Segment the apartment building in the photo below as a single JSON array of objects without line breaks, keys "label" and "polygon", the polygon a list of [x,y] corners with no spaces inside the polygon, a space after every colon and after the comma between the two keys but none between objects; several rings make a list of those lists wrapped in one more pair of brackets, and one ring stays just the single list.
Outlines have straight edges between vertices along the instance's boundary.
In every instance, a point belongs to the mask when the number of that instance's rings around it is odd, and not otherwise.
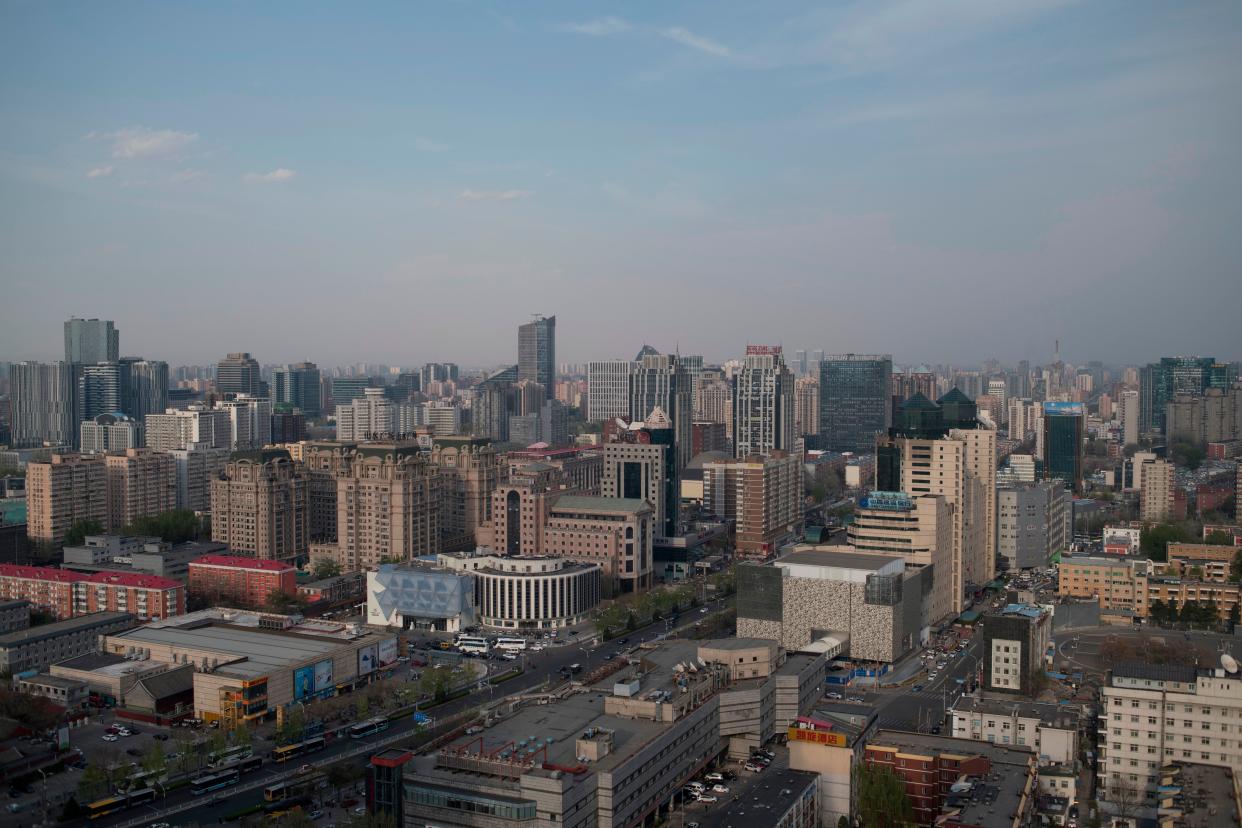
[{"label": "apartment building", "polygon": [[952,737],[1026,748],[1038,755],[1041,765],[1054,764],[1072,765],[1077,761],[1082,710],[1057,704],[1046,704],[1021,700],[1001,700],[962,696],[948,713]]},{"label": "apartment building", "polygon": [[1162,766],[1175,762],[1190,762],[1242,771],[1242,679],[1235,666],[1206,668],[1133,662],[1114,665],[1101,692],[1098,744],[1098,772],[1104,799],[1133,799],[1134,794],[1153,802]]},{"label": "apartment building", "polygon": [[264,608],[272,592],[293,596],[297,595],[296,567],[284,562],[221,554],[204,556],[190,562],[188,569],[189,594],[214,605],[244,608]]},{"label": "apartment building", "polygon": [[1031,696],[1035,694],[1034,675],[1045,670],[1046,653],[1051,642],[1052,615],[1038,606],[1011,604],[998,611],[985,615],[982,621],[984,688],[991,691]]},{"label": "apartment building", "polygon": [[123,631],[136,625],[135,616],[129,613],[105,612],[93,613],[0,635],[0,672],[13,675],[29,671],[44,671],[52,664],[97,650],[99,636]]},{"label": "apartment building", "polygon": [[1156,460],[1145,465],[1143,469],[1140,492],[1140,518],[1145,523],[1157,523],[1172,520],[1185,518],[1185,503],[1183,498],[1179,511],[1178,504],[1178,488],[1176,484],[1175,467],[1173,463],[1165,460]]},{"label": "apartment building", "polygon": [[1054,555],[1068,550],[1072,535],[1072,500],[1062,481],[1048,480],[1024,484],[1011,484],[998,488],[997,495],[996,549],[1002,567],[1010,571],[1047,567]]},{"label": "apartment building", "polygon": [[232,428],[229,413],[221,409],[209,408],[199,405],[192,405],[185,409],[168,409],[162,414],[148,414],[145,419],[146,447],[162,451],[184,450],[193,445],[216,449],[229,449],[232,441]]},{"label": "apartment building", "polygon": [[105,465],[109,531],[118,532],[140,519],[175,509],[177,500],[176,463],[171,455],[144,448],[133,448],[104,456]]},{"label": "apartment building", "polygon": [[803,486],[802,465],[799,457],[778,451],[768,455],[755,455],[737,460],[715,459],[705,462],[703,468],[703,510],[721,520],[735,522],[736,554],[747,558],[763,560],[774,555],[781,546],[800,535],[803,525]]},{"label": "apartment building", "polygon": [[653,586],[653,547],[655,534],[654,513],[647,501],[624,498],[561,496],[550,508],[543,534],[544,554],[592,563],[600,564],[606,595],[642,591]]},{"label": "apartment building", "polygon": [[1117,609],[1122,610],[1133,610],[1135,605],[1135,570],[1147,571],[1150,562],[1143,560],[1090,556],[1067,556],[1062,558],[1058,571],[1058,595],[1099,601],[1101,610]]},{"label": "apartment building", "polygon": [[503,479],[504,469],[502,458],[487,439],[469,437],[435,437],[432,442],[431,463],[438,468],[441,481],[440,549],[444,551],[473,548],[477,543],[478,528],[490,521],[492,504],[491,495]]},{"label": "apartment building", "polygon": [[86,574],[56,568],[0,564],[0,598],[27,600],[36,609],[49,613],[61,620],[88,613],[106,611],[132,613],[141,620],[171,617],[185,612],[185,586],[180,582],[158,576],[135,573],[101,572]]},{"label": "apartment building", "polygon": [[211,482],[212,540],[227,544],[231,550],[267,560],[291,560],[305,554],[308,548],[308,475],[302,467],[291,460],[287,451],[281,450],[235,453],[220,477]]},{"label": "apartment building", "polygon": [[104,526],[109,522],[106,471],[103,457],[99,455],[53,454],[48,462],[31,462],[27,464],[27,534],[32,540],[53,543],[61,541],[68,530],[78,521],[94,521]]}]

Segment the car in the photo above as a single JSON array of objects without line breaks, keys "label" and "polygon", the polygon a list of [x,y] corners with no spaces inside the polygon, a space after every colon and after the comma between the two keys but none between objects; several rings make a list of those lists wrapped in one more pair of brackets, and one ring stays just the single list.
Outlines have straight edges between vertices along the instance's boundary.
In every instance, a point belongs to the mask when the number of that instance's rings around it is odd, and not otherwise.
[{"label": "car", "polygon": [[686,824],[685,828],[700,828],[700,823],[692,821],[687,823]]},{"label": "car", "polygon": [[142,751],[135,748],[132,748],[125,751],[128,755],[137,757],[142,755]]},{"label": "car", "polygon": [[366,808],[362,806],[357,807],[350,812],[355,816],[364,816],[366,813]]},{"label": "car", "polygon": [[729,794],[729,788],[722,784],[717,784],[712,786],[712,792],[719,794]]},{"label": "car", "polygon": [[744,766],[745,770],[756,773],[761,772],[765,766],[761,764],[754,762],[747,762]]},{"label": "car", "polygon": [[118,737],[116,734],[106,733],[101,736],[101,740],[108,742],[114,742],[118,741]]},{"label": "car", "polygon": [[865,698],[860,696],[850,696],[847,700],[852,703],[865,703]]},{"label": "car", "polygon": [[722,782],[724,778],[720,772],[712,772],[705,775],[704,778],[707,782]]},{"label": "car", "polygon": [[509,661],[517,660],[518,656],[512,652],[505,652],[501,654],[501,659]]},{"label": "car", "polygon": [[839,700],[844,698],[843,694],[838,692],[832,691],[826,694],[826,698],[834,700]]},{"label": "car", "polygon": [[733,781],[737,779],[737,775],[731,771],[725,770],[721,772],[726,781]]},{"label": "car", "polygon": [[106,732],[112,734],[116,734],[121,728],[116,725],[110,725],[106,730]]},{"label": "car", "polygon": [[322,810],[317,809],[313,810],[307,815],[309,819],[313,820],[317,820],[323,817],[324,814]]},{"label": "car", "polygon": [[709,608],[705,606],[700,609],[700,614],[705,614],[709,612]]},{"label": "car", "polygon": [[15,786],[11,786],[8,790],[8,794],[10,798],[17,798],[21,795],[21,791]]},{"label": "car", "polygon": [[128,730],[131,735],[137,735],[141,732],[138,728],[128,725],[124,726],[123,725],[123,729]]},{"label": "car", "polygon": [[302,764],[297,770],[297,775],[304,775],[313,772],[314,768],[311,764]]},{"label": "car", "polygon": [[161,733],[153,734],[153,738],[159,741],[166,741],[170,738],[168,734]]},{"label": "car", "polygon": [[697,797],[697,801],[702,803],[709,804],[715,803],[719,801],[717,797],[710,794],[703,794]]},{"label": "car", "polygon": [[912,692],[916,693],[921,692],[923,688],[922,684],[913,685]]}]

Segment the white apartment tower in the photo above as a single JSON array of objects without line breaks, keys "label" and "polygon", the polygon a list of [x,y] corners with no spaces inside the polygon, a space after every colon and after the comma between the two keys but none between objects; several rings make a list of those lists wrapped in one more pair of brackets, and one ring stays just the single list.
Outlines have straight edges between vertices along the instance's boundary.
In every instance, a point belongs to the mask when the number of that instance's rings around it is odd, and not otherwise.
[{"label": "white apartment tower", "polygon": [[754,454],[769,454],[774,451],[792,451],[797,435],[794,425],[794,377],[785,364],[780,346],[752,346],[747,346],[747,352],[741,370],[734,376],[733,431],[735,457],[748,457]]}]

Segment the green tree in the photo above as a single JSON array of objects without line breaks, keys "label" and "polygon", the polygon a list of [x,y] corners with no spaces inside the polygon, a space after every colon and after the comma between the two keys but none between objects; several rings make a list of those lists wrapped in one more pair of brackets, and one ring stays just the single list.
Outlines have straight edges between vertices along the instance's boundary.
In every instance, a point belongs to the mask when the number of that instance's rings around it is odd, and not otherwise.
[{"label": "green tree", "polygon": [[422,693],[435,701],[441,701],[446,697],[452,685],[452,672],[444,667],[427,668],[422,672],[419,683]]},{"label": "green tree", "polygon": [[1207,534],[1203,539],[1203,543],[1211,545],[1233,546],[1234,542],[1234,537],[1232,533],[1224,531],[1214,531]]},{"label": "green tree", "polygon": [[264,607],[271,612],[279,614],[288,614],[300,612],[306,608],[307,602],[305,598],[300,595],[292,595],[273,588],[268,594]]},{"label": "green tree", "polygon": [[141,765],[144,770],[151,771],[158,771],[162,772],[165,768],[166,763],[164,751],[161,743],[156,741],[143,757]]},{"label": "green tree", "polygon": [[315,824],[301,808],[285,812],[276,822],[276,824],[282,828],[312,828]]},{"label": "green tree", "polygon": [[327,579],[341,574],[341,566],[337,561],[331,558],[320,558],[312,563],[312,569],[313,577],[317,580]]},{"label": "green tree", "polygon": [[89,803],[101,798],[107,791],[108,781],[107,776],[103,768],[95,763],[91,763],[82,771],[79,781],[77,790],[83,801]]},{"label": "green tree", "polygon": [[1242,547],[1235,553],[1230,565],[1229,580],[1236,583],[1242,580]]},{"label": "green tree", "polygon": [[72,524],[66,532],[64,539],[64,545],[69,546],[77,546],[84,543],[85,537],[89,535],[98,535],[103,533],[104,529],[101,523],[95,520],[79,520]]},{"label": "green tree", "polygon": [[1238,603],[1235,602],[1231,607],[1228,616],[1228,631],[1232,634],[1235,630],[1237,626],[1242,620],[1242,611],[1240,611]]},{"label": "green tree", "polygon": [[850,828],[850,824],[848,818],[842,814],[838,819],[837,828]]},{"label": "green tree", "polygon": [[889,768],[865,763],[858,765],[857,775],[858,789],[857,807],[859,824],[862,828],[895,828],[899,826],[913,826],[915,817],[912,804],[906,793],[903,780]]},{"label": "green tree", "polygon": [[358,718],[361,719],[365,718],[369,712],[369,702],[366,695],[360,694],[355,699],[355,710]]},{"label": "green tree", "polygon": [[197,539],[200,533],[201,522],[198,516],[191,510],[171,510],[160,514],[142,517],[123,529],[124,534],[140,536],[155,536],[166,542],[173,543],[181,543]]},{"label": "green tree", "polygon": [[247,727],[239,725],[230,732],[229,739],[232,745],[253,745],[253,735]]}]

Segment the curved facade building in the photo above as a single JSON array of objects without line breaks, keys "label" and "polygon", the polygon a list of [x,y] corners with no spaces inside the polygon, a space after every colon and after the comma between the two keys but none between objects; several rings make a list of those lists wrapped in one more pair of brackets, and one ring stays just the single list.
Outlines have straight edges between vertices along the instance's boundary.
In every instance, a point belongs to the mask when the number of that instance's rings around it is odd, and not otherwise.
[{"label": "curved facade building", "polygon": [[511,557],[492,554],[441,554],[437,559],[441,566],[470,573],[474,580],[474,596],[478,622],[487,627],[521,630],[556,629],[585,621],[601,599],[601,568],[598,564],[572,561],[557,557]]}]

